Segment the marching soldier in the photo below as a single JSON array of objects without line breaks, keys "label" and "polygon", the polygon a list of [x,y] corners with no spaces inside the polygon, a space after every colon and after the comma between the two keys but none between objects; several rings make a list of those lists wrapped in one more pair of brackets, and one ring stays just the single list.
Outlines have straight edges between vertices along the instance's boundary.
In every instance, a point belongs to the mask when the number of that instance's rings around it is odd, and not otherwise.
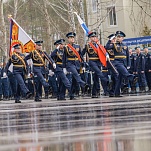
[{"label": "marching soldier", "polygon": [[32,94],[29,91],[26,86],[24,81],[25,75],[26,74],[28,74],[28,65],[25,59],[25,55],[21,53],[21,49],[20,44],[16,44],[14,47],[14,51],[12,56],[9,59],[7,63],[5,68],[5,72],[3,73],[3,77],[5,77],[7,75],[8,69],[12,62],[13,64],[13,73],[16,79],[17,83],[17,85],[14,96],[15,96],[15,103],[21,103],[20,98],[20,88],[21,90],[25,95],[26,93],[26,98],[30,98]]},{"label": "marching soldier", "polygon": [[36,102],[40,102],[43,100],[40,100],[39,88],[40,84],[41,83],[44,87],[46,95],[48,95],[49,84],[46,81],[44,75],[45,77],[46,72],[47,68],[46,70],[45,59],[46,59],[51,63],[54,69],[56,68],[56,65],[53,60],[47,53],[42,50],[42,45],[43,41],[36,41],[35,44],[36,44],[35,48],[36,49],[31,52],[30,53],[30,54],[25,57],[26,60],[31,59],[32,59],[33,63],[33,72],[36,77],[37,75],[38,80],[35,83],[35,87],[36,91],[35,100]]},{"label": "marching soldier", "polygon": [[[112,66],[111,67],[111,63],[110,65],[108,61],[107,64],[108,62],[107,67],[109,74],[110,79],[108,80],[111,80],[110,85],[109,93],[109,97],[114,97],[115,93],[114,95],[115,91],[115,87],[117,83],[118,79],[118,73],[116,73]],[[106,49],[109,55],[110,62],[113,64],[114,64],[114,50],[112,49]],[[112,34],[107,37],[109,39],[106,45],[110,44],[111,43],[115,43],[116,41],[116,35],[114,34]]]},{"label": "marching soldier", "polygon": [[138,77],[138,81],[139,87],[140,92],[145,92],[146,83],[145,72],[145,58],[143,54],[141,52],[140,46],[136,46],[138,47],[135,47],[136,55],[134,59],[134,75],[135,73]]},{"label": "marching soldier", "polygon": [[[105,77],[101,71],[102,64],[101,63],[99,57],[97,53],[90,45],[90,44],[87,44],[83,50],[82,53],[82,55],[85,55],[86,51],[89,57],[89,64],[92,71],[96,73],[95,74],[101,79],[101,82],[104,92],[107,92],[108,79]],[[88,35],[88,36],[90,40],[91,45],[94,45],[93,46],[93,48],[94,46],[96,50],[98,46],[96,42],[96,32],[93,32]]]},{"label": "marching soldier", "polygon": [[148,88],[148,91],[151,91],[151,56],[148,52],[148,47],[144,47],[144,51],[145,63],[145,72],[146,80]]},{"label": "marching soldier", "polygon": [[57,76],[58,84],[58,95],[57,100],[67,100],[65,99],[65,95],[66,89],[67,89],[70,95],[71,88],[71,84],[66,76],[67,73],[64,73],[63,70],[63,64],[62,59],[64,51],[64,44],[65,40],[63,39],[59,39],[61,40],[57,40],[54,44],[56,47],[56,49],[51,53],[51,57],[52,57],[56,64],[56,67],[55,72]]},{"label": "marching soldier", "polygon": [[86,83],[82,80],[78,72],[79,72],[80,67],[82,62],[83,62],[83,60],[81,56],[81,49],[79,45],[77,44],[75,44],[75,38],[76,34],[73,32],[71,32],[66,35],[66,36],[68,39],[69,43],[64,47],[63,62],[64,69],[63,69],[66,74],[67,70],[69,72],[71,72],[73,77],[71,89],[72,96],[70,96],[70,100],[76,99],[74,97],[74,88],[76,84],[74,81],[76,81],[82,88],[84,92],[87,87]]},{"label": "marching soldier", "polygon": [[123,78],[127,78],[131,81],[133,81],[133,84],[137,82],[137,77],[136,77],[132,74],[129,73],[127,69],[130,67],[130,62],[128,48],[123,42],[123,40],[126,35],[121,31],[117,31],[116,33],[117,39],[115,44],[115,42],[113,43],[109,43],[106,45],[106,49],[108,50],[112,49],[114,53],[114,65],[117,70],[119,74],[118,76],[118,80],[115,88],[115,97],[121,97],[120,92],[120,90]]}]

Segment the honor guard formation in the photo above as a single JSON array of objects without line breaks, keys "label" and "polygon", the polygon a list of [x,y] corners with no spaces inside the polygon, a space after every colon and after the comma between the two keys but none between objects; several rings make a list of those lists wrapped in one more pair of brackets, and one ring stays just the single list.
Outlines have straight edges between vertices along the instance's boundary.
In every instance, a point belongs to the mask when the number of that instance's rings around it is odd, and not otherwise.
[{"label": "honor guard formation", "polygon": [[[108,42],[102,49],[106,49],[106,65],[103,64],[101,59],[98,54],[100,44],[97,38],[96,32],[91,32],[88,36],[89,40],[86,44],[84,48],[82,48],[77,44],[75,42],[76,33],[72,32],[66,34],[67,42],[63,39],[59,39],[54,43],[55,49],[49,55],[42,48],[43,41],[35,41],[35,49],[26,55],[22,53],[21,46],[17,44],[13,46],[14,50],[13,53],[8,60],[6,64],[2,63],[0,69],[1,74],[0,83],[0,99],[4,101],[7,100],[14,99],[16,103],[21,103],[21,99],[30,99],[34,98],[34,102],[40,102],[44,93],[44,99],[55,98],[59,101],[68,99],[73,100],[78,99],[79,96],[97,98],[101,96],[118,97],[122,97],[123,94],[151,91],[151,56],[148,52],[148,48],[145,46],[142,52],[140,46],[137,46],[134,51],[126,46],[123,41],[126,35],[121,31],[117,31],[116,33],[108,36]],[[103,92],[101,95],[100,92],[103,88]]]}]

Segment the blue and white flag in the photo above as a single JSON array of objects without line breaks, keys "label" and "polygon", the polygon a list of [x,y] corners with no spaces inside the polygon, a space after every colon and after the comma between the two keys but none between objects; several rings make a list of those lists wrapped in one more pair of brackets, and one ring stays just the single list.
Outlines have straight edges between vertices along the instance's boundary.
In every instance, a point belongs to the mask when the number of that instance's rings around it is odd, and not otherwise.
[{"label": "blue and white flag", "polygon": [[91,33],[91,32],[81,18],[77,13],[78,12],[74,12],[76,15],[80,24],[82,28],[86,34],[87,35]]}]

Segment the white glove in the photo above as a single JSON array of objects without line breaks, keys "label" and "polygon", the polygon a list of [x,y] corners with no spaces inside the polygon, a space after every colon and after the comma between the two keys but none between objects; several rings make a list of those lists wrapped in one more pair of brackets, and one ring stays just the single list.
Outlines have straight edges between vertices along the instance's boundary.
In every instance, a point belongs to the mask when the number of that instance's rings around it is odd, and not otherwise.
[{"label": "white glove", "polygon": [[66,76],[67,72],[66,68],[63,68],[63,71]]},{"label": "white glove", "polygon": [[127,69],[130,69],[130,66],[128,66]]},{"label": "white glove", "polygon": [[83,66],[82,71],[85,72],[86,68],[84,67]]},{"label": "white glove", "polygon": [[53,76],[54,74],[55,73],[51,70],[49,70],[49,74],[47,75]]},{"label": "white glove", "polygon": [[60,47],[60,43],[57,47],[58,50]]},{"label": "white glove", "polygon": [[27,78],[31,78],[31,74],[29,73],[27,77]]},{"label": "white glove", "polygon": [[4,71],[3,76],[3,77],[7,77],[7,75]]},{"label": "white glove", "polygon": [[109,60],[110,58],[108,52],[106,55],[106,60]]},{"label": "white glove", "polygon": [[56,65],[57,64],[53,63],[53,68],[56,69]]}]

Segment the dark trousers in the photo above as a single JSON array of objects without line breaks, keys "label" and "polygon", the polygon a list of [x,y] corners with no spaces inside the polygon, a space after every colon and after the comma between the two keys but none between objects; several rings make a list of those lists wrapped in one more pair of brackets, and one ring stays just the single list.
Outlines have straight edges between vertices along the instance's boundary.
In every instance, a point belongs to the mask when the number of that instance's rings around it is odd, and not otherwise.
[{"label": "dark trousers", "polygon": [[95,95],[97,95],[100,91],[100,84],[98,75],[95,73],[92,74],[93,81],[92,92],[92,96]]},{"label": "dark trousers", "polygon": [[57,96],[58,88],[57,84],[59,83],[56,81],[56,75],[54,74],[53,76],[49,76],[48,78],[48,82],[52,90],[52,94],[53,96]]},{"label": "dark trousers", "polygon": [[9,77],[8,75],[10,88],[12,90],[10,90],[12,94],[10,95],[13,96],[15,97],[16,95],[17,85],[17,81],[14,75],[12,73]]},{"label": "dark trousers", "polygon": [[34,89],[33,79],[32,78],[28,78],[26,81],[26,85],[29,90],[32,94],[34,97],[34,91],[35,87]]},{"label": "dark trousers", "polygon": [[46,81],[42,73],[41,72],[38,72],[34,74],[37,75],[37,76],[34,81],[35,83],[35,88],[36,92],[35,99],[39,99],[40,95],[39,90],[39,88],[41,85],[42,84],[46,92],[48,91],[49,85]]},{"label": "dark trousers", "polygon": [[134,75],[129,73],[124,64],[122,60],[116,60],[114,63],[115,67],[119,73],[117,83],[115,87],[115,95],[120,95],[120,90],[122,83],[123,78],[128,78],[126,79],[132,81],[134,77]]},{"label": "dark trousers", "polygon": [[141,73],[141,71],[138,71],[137,77],[138,75],[138,81],[139,87],[146,87],[146,80],[145,73]]},{"label": "dark trousers", "polygon": [[26,86],[24,81],[24,77],[23,73],[15,73],[14,75],[16,79],[17,83],[16,91],[15,95],[16,93],[15,99],[19,99],[20,97],[20,89],[23,95],[24,94],[25,95],[28,91],[29,93],[29,91]]},{"label": "dark trousers", "polygon": [[151,72],[145,72],[146,79],[147,85],[150,91],[151,89]]},{"label": "dark trousers", "polygon": [[66,76],[63,71],[58,71],[56,72],[58,83],[58,96],[60,99],[64,99],[65,97],[65,93],[66,89],[67,89],[70,95],[71,91],[71,83],[70,82]]},{"label": "dark trousers", "polygon": [[9,81],[7,77],[6,78],[2,78],[2,85],[3,97],[9,97]]},{"label": "dark trousers", "polygon": [[67,67],[67,71],[72,73],[73,78],[74,78],[79,85],[83,88],[85,85],[85,83],[81,78],[77,70],[75,65],[71,64],[69,64],[71,65]]},{"label": "dark trousers", "polygon": [[2,92],[2,81],[0,77],[0,95],[1,97],[3,93]]},{"label": "dark trousers", "polygon": [[100,66],[97,60],[96,62],[94,61],[90,61],[89,64],[93,72],[94,71],[100,79],[100,80],[104,82],[100,83],[102,84],[103,90],[106,90],[108,82],[108,80],[103,74],[101,71]]}]

